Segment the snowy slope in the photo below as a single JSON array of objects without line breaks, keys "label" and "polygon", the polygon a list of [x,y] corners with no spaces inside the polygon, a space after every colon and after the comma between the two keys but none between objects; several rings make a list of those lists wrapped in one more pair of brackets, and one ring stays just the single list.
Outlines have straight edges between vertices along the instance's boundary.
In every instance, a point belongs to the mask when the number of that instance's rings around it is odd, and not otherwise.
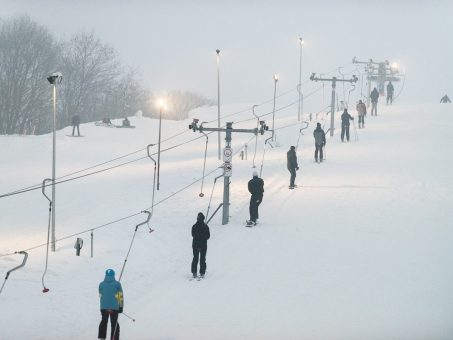
[{"label": "snowy slope", "polygon": [[[188,130],[189,120],[178,122],[163,121],[163,140],[183,131],[179,136],[163,143],[162,149],[182,144],[162,154],[160,190],[156,193],[151,235],[145,226],[138,230],[122,280],[125,296],[125,312],[137,320],[135,324],[122,315],[120,319],[122,338],[138,340],[153,339],[452,339],[453,292],[452,204],[453,200],[453,154],[448,151],[453,139],[450,133],[451,105],[381,107],[378,117],[367,117],[366,128],[358,131],[358,142],[351,128],[351,143],[340,143],[338,135],[328,139],[325,164],[313,162],[313,120],[302,138],[297,152],[301,168],[295,181],[301,187],[288,191],[289,174],[286,168],[286,151],[297,142],[299,125],[277,130],[277,139],[282,146],[266,150],[263,172],[265,195],[260,210],[260,224],[254,228],[244,228],[244,221],[248,216],[248,194],[246,184],[251,177],[254,140],[251,135],[233,135],[233,148],[236,153],[248,141],[248,161],[234,156],[231,189],[230,223],[222,227],[220,213],[210,222],[211,236],[207,257],[208,271],[206,281],[190,282],[191,242],[190,230],[198,212],[207,210],[214,177],[221,174],[219,169],[205,179],[203,199],[199,197],[201,182],[179,191],[201,177],[205,140],[203,135]],[[51,290],[43,295],[41,281],[44,266],[45,246],[32,250],[26,267],[12,273],[0,297],[0,339],[95,339],[100,319],[97,288],[105,269],[112,267],[119,274],[137,224],[145,219],[144,213],[94,231],[94,258],[90,258],[89,232],[81,235],[85,242],[81,257],[75,257],[75,235],[57,243],[58,252],[50,254],[46,286]],[[141,158],[137,162],[114,169],[57,186],[57,238],[68,236],[138,212],[151,206],[153,175],[153,164],[142,151],[90,171]],[[135,129],[110,129],[87,124],[81,126],[83,138],[66,137],[70,128],[57,132],[57,174],[61,176],[157,143],[157,120],[132,118]],[[38,190],[1,199],[0,255],[46,243],[48,203]],[[0,192],[4,193],[38,183],[51,174],[51,135],[39,136],[0,136],[2,155]],[[206,173],[218,167],[216,136],[210,137]],[[18,255],[0,256],[0,272],[4,273],[22,261]],[[294,110],[287,110],[276,116],[276,128],[296,123]],[[215,120],[217,108],[203,108],[192,114],[202,120]],[[211,211],[222,201],[222,178],[214,190]],[[260,168],[264,140],[269,134],[260,137],[255,162]],[[252,117],[249,111],[230,118],[236,122]],[[257,124],[252,120],[233,127],[253,128]],[[239,111],[243,105],[224,109],[230,112]]]}]

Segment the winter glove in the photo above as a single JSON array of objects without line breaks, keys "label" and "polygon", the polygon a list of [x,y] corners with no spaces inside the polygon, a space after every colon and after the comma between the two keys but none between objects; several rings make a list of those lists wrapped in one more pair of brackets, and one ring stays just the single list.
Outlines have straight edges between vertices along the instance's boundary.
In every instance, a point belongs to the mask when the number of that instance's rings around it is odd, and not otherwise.
[{"label": "winter glove", "polygon": [[299,167],[296,167],[296,170],[299,170]]},{"label": "winter glove", "polygon": [[123,312],[123,308],[121,305],[119,308],[119,311],[117,312],[122,313]]}]

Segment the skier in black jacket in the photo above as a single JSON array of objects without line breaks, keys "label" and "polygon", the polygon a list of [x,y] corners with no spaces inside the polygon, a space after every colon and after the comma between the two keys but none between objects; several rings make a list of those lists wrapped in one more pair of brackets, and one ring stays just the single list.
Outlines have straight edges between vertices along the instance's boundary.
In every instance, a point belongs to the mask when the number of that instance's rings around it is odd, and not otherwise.
[{"label": "skier in black jacket", "polygon": [[349,132],[350,120],[354,120],[354,118],[348,113],[347,109],[344,109],[344,111],[342,115],[341,116],[342,123],[341,134],[341,139],[343,143],[344,141],[344,137],[346,133],[347,142],[348,141],[349,143]]},{"label": "skier in black jacket", "polygon": [[80,138],[80,132],[79,127],[80,123],[80,119],[79,115],[74,115],[72,119],[72,125],[73,129],[72,132],[72,136],[74,136],[75,130],[77,128],[78,135]]},{"label": "skier in black jacket", "polygon": [[256,221],[259,217],[258,211],[258,207],[261,203],[263,198],[264,188],[264,181],[258,177],[258,172],[254,170],[253,174],[253,178],[248,182],[248,189],[251,194],[249,209],[250,215],[250,220],[246,221],[248,225],[256,225]]},{"label": "skier in black jacket", "polygon": [[371,112],[371,116],[373,116],[373,112],[376,117],[377,115],[377,105],[379,97],[379,93],[377,89],[376,90],[376,86],[371,93],[370,96],[372,107]]},{"label": "skier in black jacket", "polygon": [[390,104],[391,106],[393,101],[394,87],[391,81],[389,81],[389,82],[386,88],[387,88],[387,105],[388,105],[390,101]]},{"label": "skier in black jacket", "polygon": [[445,96],[442,97],[440,101],[440,103],[451,103],[451,101],[446,93]]},{"label": "skier in black jacket", "polygon": [[289,189],[294,189],[295,186],[296,170],[299,170],[295,148],[294,146],[291,146],[289,151],[287,153],[287,167],[290,173],[291,174],[290,179]]},{"label": "skier in black jacket", "polygon": [[192,234],[193,240],[192,244],[193,252],[193,259],[191,267],[191,271],[193,275],[193,277],[197,277],[197,269],[199,258],[200,260],[200,276],[204,277],[206,270],[206,261],[207,245],[207,241],[210,237],[210,231],[208,226],[204,223],[205,217],[200,211],[197,216],[197,221],[192,227]]},{"label": "skier in black jacket", "polygon": [[325,132],[324,131],[321,127],[321,123],[317,123],[317,126],[313,133],[313,135],[315,139],[315,161],[318,162],[318,151],[319,153],[319,162],[322,162],[324,158],[323,157],[323,148],[326,144]]}]

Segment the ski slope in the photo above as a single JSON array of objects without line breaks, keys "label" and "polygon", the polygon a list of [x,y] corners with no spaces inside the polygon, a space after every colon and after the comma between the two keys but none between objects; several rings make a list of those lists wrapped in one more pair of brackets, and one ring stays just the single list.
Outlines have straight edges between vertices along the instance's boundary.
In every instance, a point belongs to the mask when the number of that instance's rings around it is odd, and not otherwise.
[{"label": "ski slope", "polygon": [[[216,134],[209,135],[206,173],[215,170],[204,182],[204,197],[199,197],[202,173],[205,136],[187,129],[191,119],[179,122],[162,121],[163,141],[180,132],[179,136],[162,143],[162,150],[177,146],[161,154],[160,190],[156,191],[154,213],[150,223],[153,234],[145,226],[139,228],[121,281],[125,297],[125,312],[137,321],[120,316],[121,339],[145,340],[198,339],[453,339],[453,246],[453,178],[453,154],[449,150],[453,140],[450,130],[452,115],[451,105],[430,104],[415,106],[397,104],[391,107],[380,106],[378,117],[367,116],[364,130],[357,130],[358,141],[351,125],[351,142],[342,144],[338,134],[327,139],[325,163],[315,164],[313,157],[314,149],[312,133],[316,120],[304,132],[297,151],[300,168],[296,179],[297,189],[288,191],[289,173],[286,168],[286,151],[297,142],[299,128],[294,110],[280,113],[275,119],[278,147],[266,149],[262,172],[265,188],[258,227],[243,228],[248,213],[247,181],[251,178],[255,141],[252,135],[233,134],[233,176],[231,180],[230,224],[221,226],[221,210],[210,223],[211,237],[208,243],[206,280],[189,281],[192,251],[190,231],[199,211],[206,213],[215,176],[220,175]],[[69,138],[70,128],[57,132],[57,176],[61,176],[137,150],[142,151],[71,177],[141,158],[127,165],[58,185],[56,197],[57,239],[88,230],[84,234],[57,241],[57,252],[49,254],[49,267],[45,282],[50,291],[43,294],[41,280],[44,268],[46,246],[30,250],[27,266],[12,273],[0,297],[0,339],[95,339],[100,318],[97,288],[107,268],[114,268],[118,278],[135,229],[147,217],[139,212],[151,206],[154,164],[146,155],[146,145],[157,142],[157,120],[132,117],[131,122],[137,129],[111,129],[87,124],[81,125],[82,138]],[[47,237],[48,203],[39,190],[0,199],[0,254],[7,254],[45,243]],[[51,135],[38,136],[0,136],[2,152],[0,192],[5,193],[39,183],[51,174]],[[21,255],[0,256],[0,275],[22,262]],[[202,121],[216,119],[215,107],[198,109],[191,114]],[[94,230],[94,258],[90,257],[90,229],[135,213],[139,215]],[[210,213],[221,203],[223,179],[219,179],[214,191]],[[264,140],[271,135],[258,136],[255,163],[260,170]],[[80,257],[75,257],[75,237],[82,237],[85,243]],[[230,118],[234,122],[253,117],[249,111]],[[253,120],[232,126],[252,129],[257,123]],[[248,141],[247,160],[241,160],[238,153]],[[224,107],[225,112],[239,110],[245,106]]]}]

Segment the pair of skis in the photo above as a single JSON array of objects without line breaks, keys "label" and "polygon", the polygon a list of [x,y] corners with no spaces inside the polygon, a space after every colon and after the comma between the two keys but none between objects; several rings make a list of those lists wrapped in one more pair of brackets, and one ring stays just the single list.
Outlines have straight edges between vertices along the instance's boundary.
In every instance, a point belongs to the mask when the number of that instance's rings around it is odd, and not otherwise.
[{"label": "pair of skis", "polygon": [[188,280],[191,281],[196,281],[194,280],[199,281],[204,280],[205,276],[206,275],[196,275],[198,276],[193,276]]}]

